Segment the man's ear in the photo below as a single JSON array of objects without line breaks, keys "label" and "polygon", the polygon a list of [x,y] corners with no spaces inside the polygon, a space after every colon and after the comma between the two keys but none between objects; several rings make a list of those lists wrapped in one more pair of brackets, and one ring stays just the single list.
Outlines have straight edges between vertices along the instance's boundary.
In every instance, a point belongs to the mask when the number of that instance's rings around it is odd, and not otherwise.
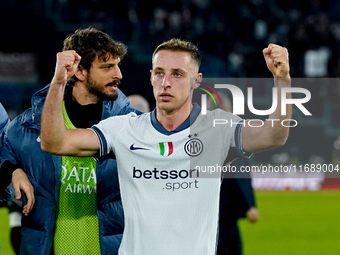
[{"label": "man's ear", "polygon": [[153,77],[153,70],[150,70],[150,74],[151,72],[150,76],[150,80],[152,87],[153,85],[152,81]]},{"label": "man's ear", "polygon": [[200,86],[200,84],[202,81],[202,73],[198,73],[195,79],[195,81],[193,85],[193,88],[196,89]]},{"label": "man's ear", "polygon": [[76,70],[75,75],[78,79],[78,80],[82,82],[85,81],[86,78],[88,73],[87,70],[80,65],[78,65],[77,72]]}]

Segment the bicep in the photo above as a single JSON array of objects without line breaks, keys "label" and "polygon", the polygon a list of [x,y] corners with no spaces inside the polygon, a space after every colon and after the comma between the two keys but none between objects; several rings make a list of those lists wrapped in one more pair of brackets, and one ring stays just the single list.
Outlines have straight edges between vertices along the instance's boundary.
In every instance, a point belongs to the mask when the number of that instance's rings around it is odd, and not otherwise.
[{"label": "bicep", "polygon": [[64,153],[67,155],[84,157],[93,156],[97,154],[99,149],[99,142],[97,137],[93,131],[89,129],[74,129],[70,130],[67,130],[66,135],[65,141],[66,146],[64,148]]}]

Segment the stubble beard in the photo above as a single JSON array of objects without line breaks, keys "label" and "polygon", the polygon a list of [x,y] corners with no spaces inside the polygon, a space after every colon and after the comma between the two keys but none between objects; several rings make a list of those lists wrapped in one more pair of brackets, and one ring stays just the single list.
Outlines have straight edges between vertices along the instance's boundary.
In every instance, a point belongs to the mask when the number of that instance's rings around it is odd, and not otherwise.
[{"label": "stubble beard", "polygon": [[114,101],[118,98],[118,94],[117,91],[113,93],[107,93],[105,90],[106,87],[112,85],[117,85],[121,82],[119,80],[115,80],[114,82],[106,84],[104,86],[99,84],[90,77],[92,76],[88,76],[87,78],[86,85],[88,92],[98,97],[100,100],[105,101]]}]

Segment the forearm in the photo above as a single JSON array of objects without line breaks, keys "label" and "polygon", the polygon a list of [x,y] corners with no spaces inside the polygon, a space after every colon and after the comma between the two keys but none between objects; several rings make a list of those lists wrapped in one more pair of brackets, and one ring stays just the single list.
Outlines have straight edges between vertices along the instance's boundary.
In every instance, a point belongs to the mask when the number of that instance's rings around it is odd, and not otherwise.
[{"label": "forearm", "polygon": [[[264,123],[251,121],[252,127],[248,121],[243,130],[243,136],[242,138],[243,150],[250,153],[259,152],[270,149],[276,148],[284,145],[288,137],[289,133],[289,129],[290,123],[284,120],[291,119],[292,109],[291,105],[287,105],[285,114],[282,114],[281,101],[281,92],[282,88],[290,87],[291,83],[290,78],[274,78],[274,83],[277,90],[277,108],[273,113],[269,115],[268,120]],[[290,93],[286,93],[287,98],[291,97]],[[259,127],[254,127],[254,125],[259,125]]]},{"label": "forearm", "polygon": [[41,123],[41,146],[43,150],[52,153],[56,153],[62,148],[64,139],[66,138],[66,130],[63,117],[62,108],[63,99],[66,82],[62,84],[52,81],[44,106],[42,114]]},{"label": "forearm", "polygon": [[[277,105],[276,109],[273,113],[269,115],[269,119],[266,127],[269,135],[275,145],[279,146],[284,144],[288,138],[289,130],[290,123],[284,121],[288,119],[291,119],[292,115],[292,105],[285,105],[285,111],[283,111],[281,103],[282,101],[282,89],[285,88],[291,87],[291,77],[283,78],[276,78],[275,76],[274,80],[275,88],[277,88]],[[291,93],[286,93],[285,97],[288,99],[291,98]]]}]

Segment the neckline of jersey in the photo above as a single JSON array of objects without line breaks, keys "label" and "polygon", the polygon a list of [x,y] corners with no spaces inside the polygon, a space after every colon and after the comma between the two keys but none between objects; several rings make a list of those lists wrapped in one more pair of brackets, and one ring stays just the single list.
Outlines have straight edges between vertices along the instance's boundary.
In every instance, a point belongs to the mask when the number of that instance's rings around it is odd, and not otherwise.
[{"label": "neckline of jersey", "polygon": [[159,122],[156,117],[156,109],[153,110],[150,115],[152,125],[157,131],[165,135],[171,135],[179,132],[185,129],[190,127],[195,121],[199,115],[201,111],[201,110],[200,106],[196,103],[194,103],[193,106],[194,106],[193,109],[187,119],[178,127],[174,130],[169,131],[164,128]]}]

